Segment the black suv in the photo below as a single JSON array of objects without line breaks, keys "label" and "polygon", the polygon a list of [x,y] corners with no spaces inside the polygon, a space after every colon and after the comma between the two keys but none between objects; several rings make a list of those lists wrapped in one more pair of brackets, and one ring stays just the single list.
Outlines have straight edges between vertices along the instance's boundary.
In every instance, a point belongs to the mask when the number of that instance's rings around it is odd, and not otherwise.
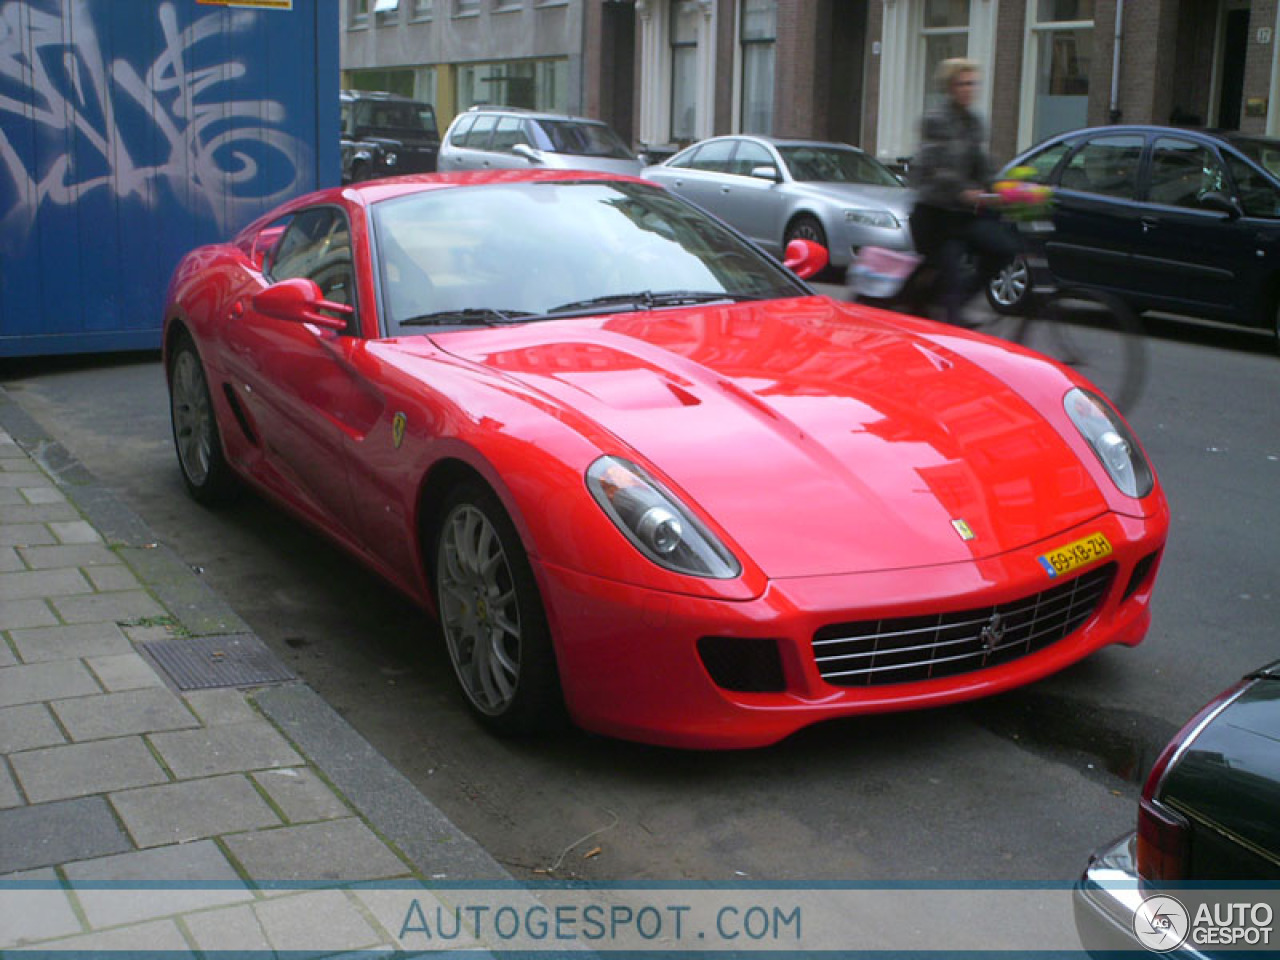
[{"label": "black suv", "polygon": [[431,105],[384,92],[342,91],[340,95],[341,111],[341,137],[340,146],[343,183],[354,182],[376,177],[436,171],[440,140],[434,109]]}]

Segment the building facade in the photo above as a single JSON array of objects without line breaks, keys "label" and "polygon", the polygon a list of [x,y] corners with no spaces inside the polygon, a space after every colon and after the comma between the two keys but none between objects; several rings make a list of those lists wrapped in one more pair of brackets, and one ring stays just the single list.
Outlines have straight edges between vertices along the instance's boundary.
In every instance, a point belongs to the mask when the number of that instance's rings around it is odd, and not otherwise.
[{"label": "building facade", "polygon": [[915,152],[919,117],[936,95],[930,80],[939,61],[963,55],[983,64],[985,82],[978,106],[990,126],[992,154],[1001,160],[1057,131],[1112,122],[1185,123],[1280,136],[1280,72],[1275,0],[345,0],[342,59],[346,84],[395,90],[435,102],[442,123],[473,102],[497,102],[584,114],[608,121],[625,139],[658,155],[714,134],[751,132],[852,142],[892,162]]}]

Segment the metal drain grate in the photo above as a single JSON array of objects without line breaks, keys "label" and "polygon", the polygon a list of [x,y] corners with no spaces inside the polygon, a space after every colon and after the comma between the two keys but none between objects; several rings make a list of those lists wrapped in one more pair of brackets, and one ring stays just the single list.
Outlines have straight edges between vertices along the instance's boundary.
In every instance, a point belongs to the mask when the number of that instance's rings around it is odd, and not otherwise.
[{"label": "metal drain grate", "polygon": [[143,650],[168,674],[179,690],[254,686],[295,680],[296,676],[253,633],[208,637],[176,637],[142,642]]}]

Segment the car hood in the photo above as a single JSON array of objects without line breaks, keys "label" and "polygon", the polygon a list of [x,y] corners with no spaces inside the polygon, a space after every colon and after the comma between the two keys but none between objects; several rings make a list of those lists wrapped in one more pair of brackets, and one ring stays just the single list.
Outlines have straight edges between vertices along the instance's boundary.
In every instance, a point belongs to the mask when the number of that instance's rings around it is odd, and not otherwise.
[{"label": "car hood", "polygon": [[[1062,376],[1036,361],[1009,357],[1006,346],[956,336],[930,324],[901,328],[890,315],[814,297],[755,304],[633,313],[587,320],[548,321],[511,328],[451,332],[432,336],[439,348],[513,377],[550,398],[563,409],[586,415],[618,439],[613,454],[646,460],[771,577],[794,577],[904,568],[991,556],[1041,540],[1107,511],[1107,503],[1071,445],[1022,396],[954,348],[964,344],[1033,368],[1030,376]],[[975,536],[967,541],[956,529],[967,526]]]},{"label": "car hood", "polygon": [[884,209],[894,213],[901,222],[906,223],[914,205],[915,193],[907,188],[861,184],[798,182],[791,183],[791,188],[796,194],[814,197],[855,208],[865,208]]}]

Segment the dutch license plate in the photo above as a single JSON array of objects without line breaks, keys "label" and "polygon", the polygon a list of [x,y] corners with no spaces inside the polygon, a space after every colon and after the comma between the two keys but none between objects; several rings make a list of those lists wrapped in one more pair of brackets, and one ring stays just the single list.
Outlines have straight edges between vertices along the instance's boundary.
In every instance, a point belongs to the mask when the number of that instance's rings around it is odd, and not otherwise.
[{"label": "dutch license plate", "polygon": [[1113,548],[1103,533],[1095,533],[1041,555],[1037,558],[1052,579],[1112,554]]}]

